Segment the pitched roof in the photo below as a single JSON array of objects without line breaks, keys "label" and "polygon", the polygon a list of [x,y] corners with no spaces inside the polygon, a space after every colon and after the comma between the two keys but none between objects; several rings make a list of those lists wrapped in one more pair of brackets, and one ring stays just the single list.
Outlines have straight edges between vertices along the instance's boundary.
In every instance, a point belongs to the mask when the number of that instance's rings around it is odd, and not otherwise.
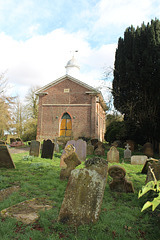
[{"label": "pitched roof", "polygon": [[49,88],[63,81],[67,78],[72,81],[86,88],[90,91],[94,92],[95,93],[101,93],[100,91],[95,88],[94,88],[83,82],[67,74],[61,77],[56,80],[55,80],[41,88],[34,93],[37,94],[37,95],[41,93],[43,93],[43,91],[45,91]]}]

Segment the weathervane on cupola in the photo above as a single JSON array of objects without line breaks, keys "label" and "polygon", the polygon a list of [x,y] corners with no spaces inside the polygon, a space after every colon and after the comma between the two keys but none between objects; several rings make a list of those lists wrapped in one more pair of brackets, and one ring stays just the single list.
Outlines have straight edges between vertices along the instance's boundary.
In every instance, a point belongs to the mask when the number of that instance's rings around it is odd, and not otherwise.
[{"label": "weathervane on cupola", "polygon": [[72,77],[76,77],[76,79],[79,75],[80,69],[80,67],[77,62],[74,56],[74,53],[76,53],[79,51],[77,50],[73,51],[71,51],[72,53],[72,59],[68,61],[66,67],[65,65],[66,70],[66,74],[72,76]]}]

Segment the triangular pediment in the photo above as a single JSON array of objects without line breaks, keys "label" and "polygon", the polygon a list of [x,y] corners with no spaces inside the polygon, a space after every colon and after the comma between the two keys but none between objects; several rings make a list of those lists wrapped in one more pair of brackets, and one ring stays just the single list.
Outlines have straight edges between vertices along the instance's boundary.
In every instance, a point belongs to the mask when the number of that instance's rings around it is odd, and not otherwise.
[{"label": "triangular pediment", "polygon": [[87,89],[88,91],[93,92],[99,94],[97,93],[101,93],[100,91],[95,88],[94,88],[87,84],[71,76],[66,74],[66,75],[63,76],[52,82],[48,84],[36,91],[37,96],[38,95],[45,92],[48,89],[66,80],[67,79],[77,84],[78,84],[83,87]]}]

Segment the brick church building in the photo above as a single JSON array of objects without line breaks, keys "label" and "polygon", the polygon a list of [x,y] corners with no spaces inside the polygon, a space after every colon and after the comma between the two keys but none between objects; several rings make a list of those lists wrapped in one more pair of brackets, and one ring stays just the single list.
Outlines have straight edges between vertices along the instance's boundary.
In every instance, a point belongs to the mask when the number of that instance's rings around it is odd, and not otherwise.
[{"label": "brick church building", "polygon": [[80,137],[92,138],[96,138],[103,142],[106,129],[105,122],[107,106],[100,91],[94,88],[75,78],[76,75],[79,70],[79,67],[76,62],[73,56],[72,59],[67,63],[66,68],[66,75],[54,81],[38,90],[36,93],[39,97],[38,125],[37,128],[37,140],[61,138],[70,138],[77,139]]}]

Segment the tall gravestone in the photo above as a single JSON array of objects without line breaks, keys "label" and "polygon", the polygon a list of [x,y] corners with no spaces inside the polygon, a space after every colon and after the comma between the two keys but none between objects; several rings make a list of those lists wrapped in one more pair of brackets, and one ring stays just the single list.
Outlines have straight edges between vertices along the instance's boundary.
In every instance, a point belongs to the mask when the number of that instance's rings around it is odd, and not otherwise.
[{"label": "tall gravestone", "polygon": [[8,150],[8,147],[4,145],[0,145],[0,168],[15,168],[15,166],[12,159],[10,154]]},{"label": "tall gravestone", "polygon": [[30,148],[29,155],[37,157],[39,157],[40,149],[40,142],[35,140],[32,140],[30,146]]},{"label": "tall gravestone", "polygon": [[107,161],[110,162],[115,162],[119,163],[119,151],[115,148],[117,147],[112,146],[108,152],[107,155]]},{"label": "tall gravestone", "polygon": [[101,208],[102,200],[103,200],[104,190],[106,185],[108,164],[104,159],[98,158],[94,158],[86,161],[85,164],[86,167],[82,169],[76,169],[72,171],[69,180],[65,193],[64,199],[61,207],[58,219],[60,222],[73,225],[78,226],[82,224],[89,224],[94,223],[98,220]]},{"label": "tall gravestone", "polygon": [[124,161],[126,162],[130,162],[131,160],[131,150],[129,149],[130,147],[128,143],[125,147],[126,149],[124,151]]},{"label": "tall gravestone", "polygon": [[51,140],[47,139],[49,140],[44,140],[43,143],[42,151],[41,158],[47,158],[52,159],[53,157],[54,148],[54,144]]}]

